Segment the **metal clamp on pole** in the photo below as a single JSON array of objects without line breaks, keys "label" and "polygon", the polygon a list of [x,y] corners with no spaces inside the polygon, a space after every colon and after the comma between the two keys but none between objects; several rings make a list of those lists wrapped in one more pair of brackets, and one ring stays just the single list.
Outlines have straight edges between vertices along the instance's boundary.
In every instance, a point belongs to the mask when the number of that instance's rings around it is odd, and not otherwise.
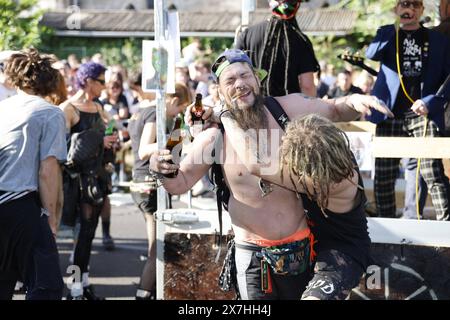
[{"label": "metal clamp on pole", "polygon": [[193,224],[198,222],[199,218],[196,214],[194,210],[190,210],[185,208],[177,209],[158,210],[154,216],[155,220],[160,221],[166,224]]}]

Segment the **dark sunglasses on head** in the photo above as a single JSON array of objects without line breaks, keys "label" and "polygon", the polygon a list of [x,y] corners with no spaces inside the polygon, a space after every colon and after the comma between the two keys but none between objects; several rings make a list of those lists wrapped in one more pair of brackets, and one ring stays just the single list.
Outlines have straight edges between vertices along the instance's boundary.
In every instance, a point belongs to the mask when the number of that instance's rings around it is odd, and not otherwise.
[{"label": "dark sunglasses on head", "polygon": [[422,7],[423,5],[422,1],[400,1],[398,4],[403,8],[410,8],[411,6],[412,5],[414,9],[417,9]]}]

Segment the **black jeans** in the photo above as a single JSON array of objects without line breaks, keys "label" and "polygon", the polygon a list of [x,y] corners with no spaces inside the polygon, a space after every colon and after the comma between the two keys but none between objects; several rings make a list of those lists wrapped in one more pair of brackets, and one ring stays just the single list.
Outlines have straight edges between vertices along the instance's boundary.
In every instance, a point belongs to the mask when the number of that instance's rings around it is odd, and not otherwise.
[{"label": "black jeans", "polygon": [[0,300],[12,300],[16,280],[22,280],[27,290],[26,300],[58,300],[62,299],[63,283],[59,262],[59,258],[55,240],[48,224],[48,218],[44,214],[41,218],[41,209],[40,202],[36,193],[30,193],[22,198],[0,205]]}]

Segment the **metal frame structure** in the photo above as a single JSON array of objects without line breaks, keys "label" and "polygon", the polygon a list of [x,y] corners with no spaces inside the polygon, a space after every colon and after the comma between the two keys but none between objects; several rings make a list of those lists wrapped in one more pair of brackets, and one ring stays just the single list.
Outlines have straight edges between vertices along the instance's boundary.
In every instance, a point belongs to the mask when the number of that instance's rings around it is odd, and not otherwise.
[{"label": "metal frame structure", "polygon": [[[156,276],[157,299],[164,299],[164,246],[165,226],[162,222],[157,220],[156,227],[156,249],[157,253],[156,270],[157,278]],[[166,139],[166,128],[165,99],[165,88],[161,88],[156,92],[157,112],[157,142],[159,150],[165,149]],[[154,3],[155,9],[154,9],[155,41],[159,43],[167,39],[166,30],[167,32],[166,0],[155,0]],[[162,188],[158,188],[157,193],[157,209],[162,211],[166,209],[166,202],[167,192]],[[155,72],[159,76],[162,72]]]}]

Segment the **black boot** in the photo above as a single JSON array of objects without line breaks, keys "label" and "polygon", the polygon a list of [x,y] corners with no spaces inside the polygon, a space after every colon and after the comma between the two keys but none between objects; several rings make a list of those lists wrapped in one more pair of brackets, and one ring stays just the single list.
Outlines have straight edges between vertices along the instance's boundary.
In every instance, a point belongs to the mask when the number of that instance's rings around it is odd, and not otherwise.
[{"label": "black boot", "polygon": [[107,236],[103,236],[103,240],[102,240],[104,248],[107,251],[112,251],[116,248],[115,247],[114,241],[110,235],[105,235]]},{"label": "black boot", "polygon": [[107,251],[112,251],[116,248],[115,247],[114,241],[110,235],[110,222],[108,221],[102,221],[102,225],[103,243],[104,249]]},{"label": "black boot", "polygon": [[88,286],[83,288],[83,296],[85,300],[105,300],[105,298],[97,296],[95,293],[94,289],[92,285],[90,285]]}]

